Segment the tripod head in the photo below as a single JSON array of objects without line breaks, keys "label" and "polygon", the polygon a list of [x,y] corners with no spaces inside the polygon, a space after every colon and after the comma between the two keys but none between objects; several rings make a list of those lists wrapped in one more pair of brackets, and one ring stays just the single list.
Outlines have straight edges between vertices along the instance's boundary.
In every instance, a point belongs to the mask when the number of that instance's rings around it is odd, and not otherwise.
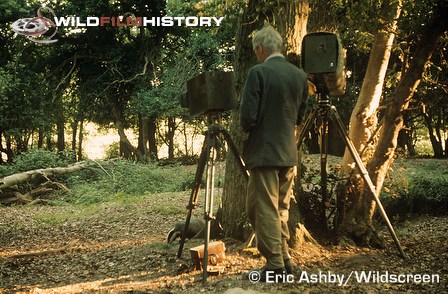
[{"label": "tripod head", "polygon": [[222,117],[223,112],[217,111],[211,111],[202,115],[202,118],[204,122],[209,129],[214,126],[217,125],[221,125]]},{"label": "tripod head", "polygon": [[331,106],[331,102],[330,102],[328,94],[317,93],[317,101],[318,105],[320,108],[325,107],[327,108]]}]

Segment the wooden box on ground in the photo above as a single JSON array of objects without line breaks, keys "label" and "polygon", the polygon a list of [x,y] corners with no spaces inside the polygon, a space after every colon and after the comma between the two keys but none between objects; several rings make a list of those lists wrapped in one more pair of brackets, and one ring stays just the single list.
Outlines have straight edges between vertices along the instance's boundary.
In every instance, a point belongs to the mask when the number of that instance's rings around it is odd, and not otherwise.
[{"label": "wooden box on ground", "polygon": [[[225,258],[225,244],[221,241],[215,241],[208,244],[208,265],[216,266],[222,262]],[[191,258],[192,258],[192,262],[196,269],[199,270],[202,268],[202,264],[204,256],[204,244],[196,247],[190,248]]]}]

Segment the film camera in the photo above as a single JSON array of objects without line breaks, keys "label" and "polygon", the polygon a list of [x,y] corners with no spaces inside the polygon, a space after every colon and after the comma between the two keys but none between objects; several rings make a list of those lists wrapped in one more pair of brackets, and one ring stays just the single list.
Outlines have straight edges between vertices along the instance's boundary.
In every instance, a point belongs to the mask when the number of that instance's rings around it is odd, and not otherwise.
[{"label": "film camera", "polygon": [[308,75],[308,79],[317,86],[317,91],[323,93],[327,93],[334,96],[340,96],[345,94],[346,85],[345,72],[345,52],[337,35],[333,33],[325,32],[308,33],[303,39],[302,46],[302,66],[304,70]]},{"label": "film camera", "polygon": [[[338,96],[344,95],[346,86],[345,73],[345,52],[337,35],[333,33],[325,32],[308,33],[304,38],[302,44],[302,66],[304,70],[308,75],[308,79],[316,86],[318,92]],[[238,106],[238,99],[236,94],[234,73],[221,71],[209,71],[192,78],[187,81],[187,92],[180,97],[181,106],[189,109],[191,116],[198,116],[207,114],[213,112],[221,112],[233,109]]]},{"label": "film camera", "polygon": [[187,93],[181,96],[181,106],[189,109],[191,115],[196,116],[203,115],[212,112],[221,112],[233,109],[238,106],[238,101],[235,86],[235,78],[233,72],[215,71],[211,72],[205,72],[187,81]]}]

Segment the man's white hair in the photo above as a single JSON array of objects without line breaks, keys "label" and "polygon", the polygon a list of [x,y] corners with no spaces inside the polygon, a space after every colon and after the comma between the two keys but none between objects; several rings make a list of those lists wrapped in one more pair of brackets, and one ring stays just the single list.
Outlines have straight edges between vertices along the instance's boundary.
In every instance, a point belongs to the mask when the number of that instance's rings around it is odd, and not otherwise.
[{"label": "man's white hair", "polygon": [[280,35],[272,26],[269,25],[257,31],[256,32],[252,40],[252,44],[254,49],[258,46],[260,45],[264,48],[271,51],[280,51],[282,46],[282,38]]}]

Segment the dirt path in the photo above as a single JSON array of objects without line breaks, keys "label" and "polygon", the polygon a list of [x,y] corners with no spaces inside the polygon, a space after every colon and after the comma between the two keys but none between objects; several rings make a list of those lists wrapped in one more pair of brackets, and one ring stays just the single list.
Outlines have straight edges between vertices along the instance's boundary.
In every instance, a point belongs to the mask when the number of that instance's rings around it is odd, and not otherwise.
[{"label": "dirt path", "polygon": [[[92,211],[70,206],[40,206],[0,208],[0,293],[129,293],[240,293],[238,288],[266,293],[280,292],[291,293],[381,293],[385,292],[432,293],[448,293],[448,217],[419,217],[394,226],[409,258],[405,261],[399,257],[386,231],[382,233],[388,244],[388,249],[380,250],[328,246],[324,247],[307,244],[293,253],[293,259],[297,265],[294,275],[294,282],[289,284],[266,284],[254,283],[243,279],[243,273],[251,268],[263,266],[263,260],[249,251],[244,251],[240,244],[226,240],[227,254],[225,274],[209,278],[206,286],[201,283],[201,272],[193,270],[188,249],[202,242],[197,240],[187,242],[182,259],[176,259],[177,244],[170,246],[165,244],[166,233],[176,220],[183,219],[181,215],[154,210],[154,202],[148,199],[143,202],[124,204],[106,204],[95,207]],[[159,204],[177,202],[182,206],[187,203],[188,195],[179,195],[162,197]],[[10,258],[11,255],[31,253],[35,255]],[[68,245],[72,245],[67,250],[56,251]],[[365,281],[370,275],[370,282]]]}]

